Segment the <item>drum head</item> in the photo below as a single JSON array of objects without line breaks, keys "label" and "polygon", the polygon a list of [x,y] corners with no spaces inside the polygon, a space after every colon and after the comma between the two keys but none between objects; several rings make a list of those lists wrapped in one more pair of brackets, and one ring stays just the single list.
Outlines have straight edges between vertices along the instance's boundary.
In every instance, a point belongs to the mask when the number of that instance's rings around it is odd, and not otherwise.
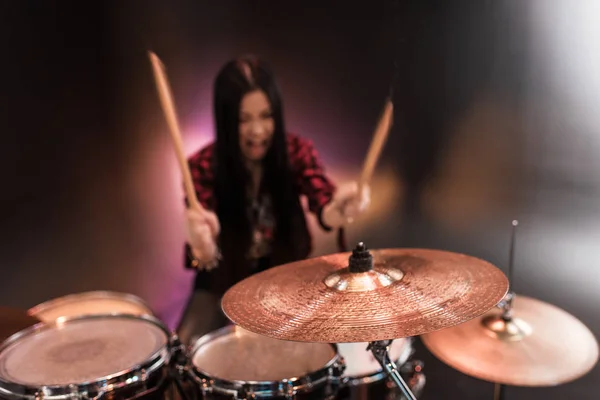
[{"label": "drum head", "polygon": [[92,291],[64,296],[40,304],[30,309],[28,313],[45,322],[51,323],[61,317],[75,317],[87,315],[120,313],[118,314],[149,315],[153,314],[148,305],[142,300],[136,296],[129,294],[104,291]]},{"label": "drum head", "polygon": [[[382,371],[382,367],[374,357],[371,351],[367,351],[368,343],[341,343],[337,345],[340,355],[344,358],[346,365],[344,376],[353,377],[365,377]],[[389,351],[390,359],[400,365],[404,364],[410,355],[411,347],[411,343],[409,339],[404,338],[394,340],[391,345]]]},{"label": "drum head", "polygon": [[144,363],[167,345],[168,337],[164,329],[148,320],[125,316],[107,316],[75,319],[26,330],[14,336],[5,343],[0,350],[0,380],[20,385],[33,387],[48,386],[63,386],[71,384],[81,384],[98,381],[116,375]]},{"label": "drum head", "polygon": [[204,336],[197,341],[192,353],[192,363],[199,371],[208,376],[222,380],[247,382],[252,381],[279,381],[296,377],[301,377],[324,368],[336,355],[334,348],[328,344],[318,343],[307,343],[283,341],[262,336],[246,331],[236,326],[229,326],[214,333]]}]

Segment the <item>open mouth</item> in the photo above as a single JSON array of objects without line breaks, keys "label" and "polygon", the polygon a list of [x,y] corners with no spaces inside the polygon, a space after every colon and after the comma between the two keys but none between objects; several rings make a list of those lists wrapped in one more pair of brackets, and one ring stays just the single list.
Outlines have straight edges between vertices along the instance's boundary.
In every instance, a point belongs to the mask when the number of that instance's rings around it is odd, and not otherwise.
[{"label": "open mouth", "polygon": [[250,139],[246,140],[246,145],[250,148],[254,148],[261,149],[267,147],[268,143],[268,140],[253,140]]}]

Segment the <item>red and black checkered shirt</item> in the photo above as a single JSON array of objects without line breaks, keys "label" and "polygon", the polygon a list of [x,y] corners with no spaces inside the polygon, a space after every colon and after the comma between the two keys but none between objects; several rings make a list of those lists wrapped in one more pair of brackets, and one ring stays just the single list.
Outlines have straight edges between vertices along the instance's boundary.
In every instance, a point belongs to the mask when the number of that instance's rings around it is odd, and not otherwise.
[{"label": "red and black checkered shirt", "polygon": [[[332,181],[325,174],[324,168],[312,141],[292,134],[287,134],[287,145],[289,160],[295,182],[301,196],[306,196],[309,210],[319,216],[324,206],[331,200],[336,188]],[[214,210],[216,206],[214,192],[214,172],[212,167],[215,145],[211,143],[190,157],[189,161],[190,169],[196,193],[199,201],[205,209]],[[329,230],[321,221],[324,229]]]}]

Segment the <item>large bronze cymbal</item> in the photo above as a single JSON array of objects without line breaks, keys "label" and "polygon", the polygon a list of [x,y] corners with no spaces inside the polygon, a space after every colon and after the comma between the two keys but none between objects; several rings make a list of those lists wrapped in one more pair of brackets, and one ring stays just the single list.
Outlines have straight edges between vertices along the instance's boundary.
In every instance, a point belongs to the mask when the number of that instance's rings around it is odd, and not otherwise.
[{"label": "large bronze cymbal", "polygon": [[14,334],[22,330],[41,322],[39,319],[28,315],[26,310],[22,310],[8,307],[0,307],[0,343]]},{"label": "large bronze cymbal", "polygon": [[424,335],[422,339],[427,348],[443,362],[463,373],[479,379],[501,384],[517,386],[552,386],[572,381],[588,373],[597,364],[599,353],[598,344],[594,336],[586,326],[572,315],[550,304],[529,297],[517,296],[513,299],[512,321],[506,322],[500,317],[502,312],[496,309],[481,317],[448,329]]},{"label": "large bronze cymbal", "polygon": [[295,341],[336,343],[367,342],[414,336],[459,324],[481,315],[497,304],[507,293],[509,283],[503,273],[488,262],[466,255],[435,250],[417,249],[388,249],[371,251],[372,263],[368,252],[360,243],[353,253],[340,253],[282,265],[254,275],[236,284],[226,292],[222,300],[223,310],[227,317],[246,330],[274,338]]}]

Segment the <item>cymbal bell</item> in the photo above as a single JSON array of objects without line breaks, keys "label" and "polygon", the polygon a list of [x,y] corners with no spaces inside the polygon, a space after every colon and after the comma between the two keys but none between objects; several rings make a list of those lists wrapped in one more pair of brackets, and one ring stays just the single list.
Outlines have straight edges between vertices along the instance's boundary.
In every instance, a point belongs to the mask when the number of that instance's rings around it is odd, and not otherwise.
[{"label": "cymbal bell", "polygon": [[12,308],[0,306],[0,342],[4,341],[14,334],[22,330],[41,322],[39,319],[28,315],[26,310],[21,310],[16,308]]},{"label": "cymbal bell", "polygon": [[483,314],[498,303],[508,291],[508,281],[503,273],[488,262],[466,255],[436,250],[420,249],[385,249],[369,251],[360,243],[353,252],[341,253],[285,264],[251,276],[231,287],[223,296],[222,307],[225,314],[234,323],[249,331],[278,339],[294,341],[335,343],[368,342],[414,336],[462,323]]},{"label": "cymbal bell", "polygon": [[547,303],[526,296],[516,296],[512,303],[512,318],[507,320],[503,319],[501,310],[493,310],[483,316],[454,327],[431,333],[422,336],[423,343],[436,357],[453,368],[467,375],[491,382],[515,386],[527,386],[531,387],[552,386],[569,382],[579,378],[586,374],[596,365],[599,355],[598,343],[589,329],[575,317],[563,310]]}]

